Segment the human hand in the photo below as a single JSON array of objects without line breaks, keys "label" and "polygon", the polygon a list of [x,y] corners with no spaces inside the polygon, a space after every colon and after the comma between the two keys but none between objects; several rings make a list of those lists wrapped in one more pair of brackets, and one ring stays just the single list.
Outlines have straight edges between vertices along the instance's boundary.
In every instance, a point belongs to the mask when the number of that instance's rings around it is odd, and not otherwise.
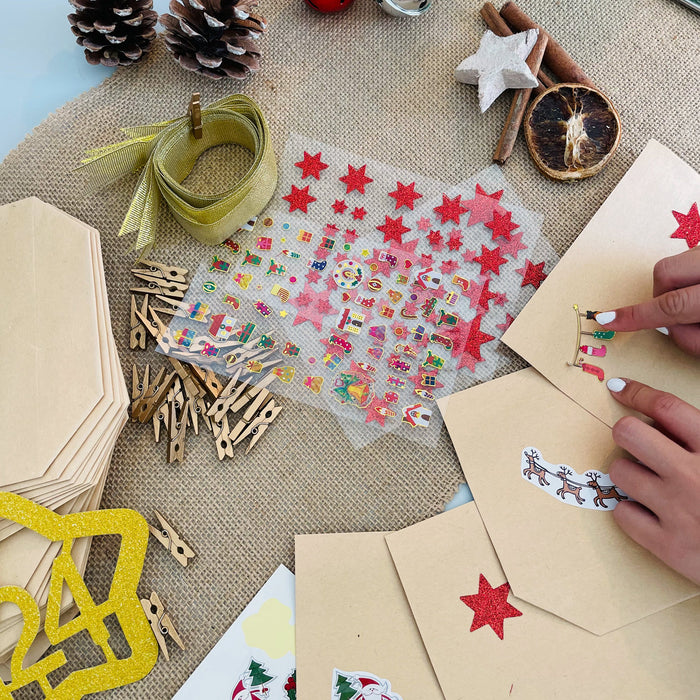
[{"label": "human hand", "polygon": [[700,356],[700,246],[683,253],[660,260],[655,266],[653,272],[653,299],[639,304],[619,308],[612,311],[599,312],[596,316],[596,321],[608,329],[618,331],[630,331],[655,328],[670,336],[679,347],[690,354]]},{"label": "human hand", "polygon": [[700,410],[669,393],[662,392],[635,381],[616,378],[608,380],[608,387],[617,401],[653,419],[655,424],[650,425],[633,416],[622,417],[613,428],[613,437],[616,443],[639,461],[618,458],[610,466],[609,473],[613,482],[638,502],[625,501],[618,503],[613,513],[614,519],[626,534],[669,566],[700,585]]}]

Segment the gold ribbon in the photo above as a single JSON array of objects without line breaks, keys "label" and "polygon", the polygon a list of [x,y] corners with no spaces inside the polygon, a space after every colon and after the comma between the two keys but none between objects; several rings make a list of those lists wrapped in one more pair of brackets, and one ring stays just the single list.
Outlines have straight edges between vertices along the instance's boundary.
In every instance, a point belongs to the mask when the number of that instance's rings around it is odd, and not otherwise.
[{"label": "gold ribbon", "polygon": [[[198,241],[212,245],[220,243],[252,218],[260,213],[272,196],[277,183],[277,167],[267,124],[258,106],[245,95],[235,94],[213,103],[201,112],[203,131],[202,139],[194,137],[189,116],[153,124],[123,129],[129,140],[88,151],[80,169],[99,187],[143,168],[130,206],[118,235],[138,231],[135,248],[139,250],[155,243],[157,215],[163,197],[178,222]],[[212,195],[198,194],[181,186],[201,154],[211,147],[228,143],[237,144],[254,154],[254,162],[240,181],[231,189]]]}]

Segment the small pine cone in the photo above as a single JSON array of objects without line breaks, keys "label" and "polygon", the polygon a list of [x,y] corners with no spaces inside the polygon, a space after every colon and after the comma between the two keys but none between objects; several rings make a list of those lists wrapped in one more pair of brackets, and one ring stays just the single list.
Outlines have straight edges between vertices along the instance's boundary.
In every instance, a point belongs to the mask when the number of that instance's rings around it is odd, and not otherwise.
[{"label": "small pine cone", "polygon": [[250,13],[258,5],[257,0],[170,0],[169,10],[174,14],[162,14],[158,20],[165,27],[164,38],[168,49],[183,68],[217,79],[228,77],[236,79],[245,79],[259,70],[260,53],[255,42],[266,29],[266,23],[262,17]]},{"label": "small pine cone", "polygon": [[77,43],[85,48],[85,54],[87,62],[94,65],[102,64],[106,66],[129,65],[140,59],[144,53],[148,51],[156,34],[155,27],[158,17],[157,13],[152,8],[152,0],[69,0],[77,11],[68,16],[72,31],[77,38]]}]

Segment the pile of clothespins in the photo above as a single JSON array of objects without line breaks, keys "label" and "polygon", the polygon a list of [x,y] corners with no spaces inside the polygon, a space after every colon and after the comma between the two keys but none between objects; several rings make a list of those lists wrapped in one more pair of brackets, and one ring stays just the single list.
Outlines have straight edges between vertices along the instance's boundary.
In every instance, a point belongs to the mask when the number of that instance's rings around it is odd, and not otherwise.
[{"label": "pile of clothespins", "polygon": [[[259,347],[256,340],[246,343],[231,341],[231,358],[226,369],[234,374],[225,386],[212,371],[192,364],[188,360],[195,348],[209,341],[205,335],[196,339],[186,347],[182,347],[175,341],[158,313],[187,316],[189,312],[182,300],[188,288],[186,269],[142,259],[143,267],[132,270],[133,274],[147,285],[131,288],[131,328],[130,345],[132,349],[146,349],[148,335],[152,336],[159,348],[166,356],[173,369],[168,375],[163,367],[151,380],[150,365],[146,365],[141,376],[136,365],[132,366],[132,421],[153,422],[155,441],[160,442],[162,428],[167,435],[167,459],[169,463],[184,460],[186,430],[190,425],[198,436],[200,418],[214,436],[219,460],[233,456],[233,447],[252,436],[246,455],[283,409],[275,403],[267,387],[276,377],[271,373],[256,376],[254,384],[242,377],[250,362],[268,353]],[[229,414],[235,414],[246,409],[232,429],[229,423]],[[160,308],[151,307],[148,295],[152,295],[166,305]],[[144,294],[140,309],[134,293]]]}]

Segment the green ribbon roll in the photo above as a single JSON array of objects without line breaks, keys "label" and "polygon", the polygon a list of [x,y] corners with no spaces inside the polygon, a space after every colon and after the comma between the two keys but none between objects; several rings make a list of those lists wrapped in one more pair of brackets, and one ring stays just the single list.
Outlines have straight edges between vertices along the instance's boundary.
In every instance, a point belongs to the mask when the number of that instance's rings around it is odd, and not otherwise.
[{"label": "green ribbon roll", "polygon": [[[129,173],[142,170],[132,201],[118,235],[138,231],[135,248],[139,250],[155,243],[157,215],[163,197],[177,221],[197,240],[210,245],[219,244],[248,221],[259,214],[271,198],[277,183],[277,167],[267,124],[258,106],[248,96],[236,94],[215,102],[201,111],[203,132],[202,138],[194,138],[190,116],[149,125],[123,129],[129,140],[88,151],[81,168],[99,188]],[[181,184],[191,172],[198,158],[211,147],[229,143],[240,145],[254,154],[254,162],[240,181],[231,189],[212,195],[196,194]]]}]

